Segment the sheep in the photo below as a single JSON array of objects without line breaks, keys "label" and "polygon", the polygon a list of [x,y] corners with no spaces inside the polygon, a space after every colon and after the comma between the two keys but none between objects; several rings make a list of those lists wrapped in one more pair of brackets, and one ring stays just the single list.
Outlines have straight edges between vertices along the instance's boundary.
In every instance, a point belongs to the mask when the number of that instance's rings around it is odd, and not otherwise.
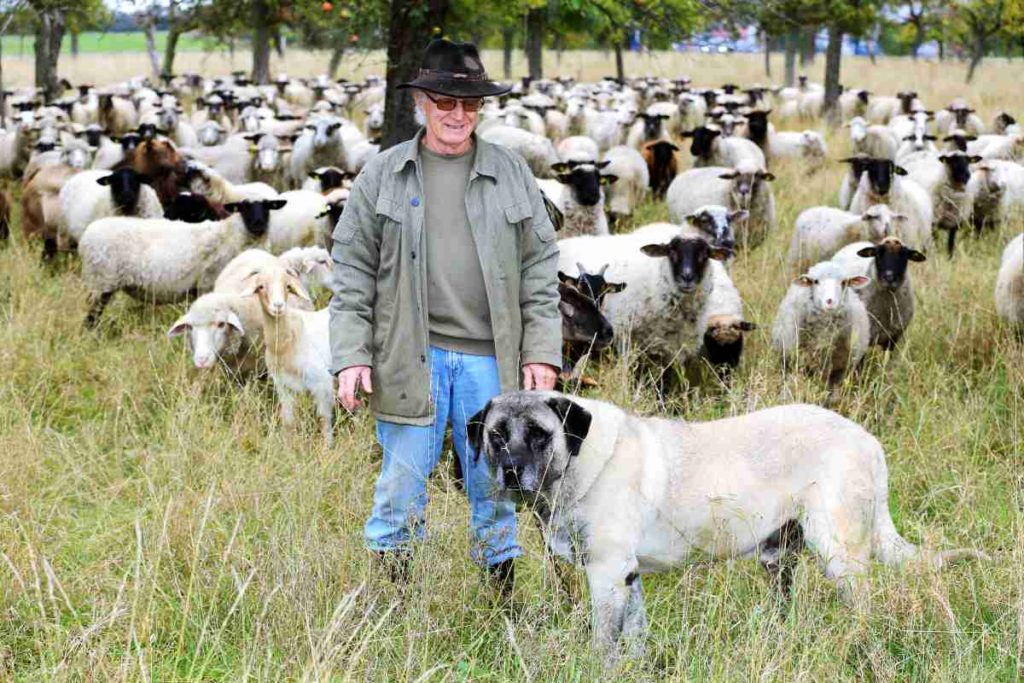
[{"label": "sheep", "polygon": [[110,93],[99,94],[98,105],[98,124],[112,135],[122,135],[134,130],[138,124],[138,113],[131,101]]},{"label": "sheep", "polygon": [[963,100],[955,100],[950,106],[935,113],[935,134],[942,136],[946,135],[954,128],[961,128],[970,134],[979,136],[985,132],[984,124],[972,108],[967,105]]},{"label": "sheep", "polygon": [[381,148],[380,144],[364,140],[346,141],[346,171],[354,175],[358,174],[369,161],[379,153]]},{"label": "sheep", "polygon": [[279,404],[282,422],[289,427],[294,425],[294,407],[296,396],[300,393],[311,392],[321,423],[321,432],[327,447],[332,446],[335,398],[335,381],[331,371],[331,359],[329,329],[330,312],[327,308],[316,311],[299,310],[271,297],[270,292],[277,287],[308,301],[308,297],[295,275],[282,267],[262,271],[251,278],[251,283],[242,296],[258,296],[263,314],[265,358],[266,366],[273,381]]},{"label": "sheep", "polygon": [[563,385],[571,385],[577,383],[582,386],[595,386],[596,382],[583,375],[583,369],[593,353],[602,351],[610,345],[614,338],[614,333],[611,323],[601,311],[599,303],[586,292],[578,279],[569,277],[559,271],[558,276],[559,308],[561,316],[563,345],[562,366],[558,379]]},{"label": "sheep", "polygon": [[[229,375],[237,377],[257,373],[260,369],[262,359],[259,354],[262,332],[257,339],[253,337],[253,330],[258,326],[262,331],[262,315],[258,308],[253,308],[251,298],[244,298],[238,295],[213,291],[198,297],[184,314],[171,327],[167,333],[168,339],[186,335],[194,367],[201,370],[212,368],[220,362]],[[255,314],[255,318],[247,319],[250,311]]]},{"label": "sheep", "polygon": [[663,199],[669,186],[678,173],[678,163],[676,155],[680,148],[676,144],[663,140],[647,143],[642,150],[642,154],[647,166],[649,181],[649,185],[655,199]]},{"label": "sheep", "polygon": [[163,216],[164,211],[155,190],[149,185],[150,179],[129,168],[123,168],[115,171],[89,170],[77,174],[69,178],[59,192],[60,214],[58,229],[61,235],[77,243],[89,225],[100,218],[111,216],[135,216],[145,218],[158,218]]},{"label": "sheep", "polygon": [[271,212],[284,206],[284,200],[259,200],[228,204],[223,207],[233,215],[221,220],[193,224],[163,219],[146,219],[130,217],[110,217],[101,219],[88,226],[79,243],[83,277],[90,295],[90,308],[84,323],[88,327],[94,327],[112,296],[122,290],[137,299],[161,303],[177,300],[194,291],[207,292],[224,266],[247,245],[265,237]]},{"label": "sheep", "polygon": [[968,223],[971,219],[973,208],[973,195],[967,187],[971,176],[970,164],[981,161],[981,157],[968,155],[960,151],[942,153],[937,156],[921,158],[905,165],[909,179],[913,180],[927,192],[931,198],[934,227],[947,231],[947,249],[950,256],[954,253],[956,232],[960,226]]},{"label": "sheep", "polygon": [[356,176],[333,166],[316,168],[308,173],[308,177],[303,183],[301,189],[306,191],[317,192],[325,195],[337,188],[350,188]]},{"label": "sheep", "polygon": [[771,153],[769,141],[771,137],[775,132],[774,126],[768,121],[768,117],[772,109],[755,110],[747,109],[744,112],[746,123],[742,131],[742,135],[756,144],[765,155],[766,159],[770,161]]},{"label": "sheep", "polygon": [[664,113],[655,113],[648,112],[637,114],[637,118],[628,131],[625,144],[638,151],[648,142],[669,138],[667,122],[671,119],[671,115]]},{"label": "sheep", "polygon": [[945,151],[968,151],[968,145],[978,139],[977,136],[970,135],[961,129],[957,128],[949,133],[943,140],[945,144]]},{"label": "sheep", "polygon": [[923,106],[916,93],[911,91],[901,91],[895,96],[875,96],[871,98],[866,108],[865,117],[871,122],[885,124],[890,122],[892,118],[900,114],[909,115],[917,108],[922,108]]},{"label": "sheep", "polygon": [[[346,188],[337,188],[323,196],[328,207],[316,216],[326,221],[325,226],[328,231],[327,240],[330,241],[330,235],[340,219],[350,195],[350,190]],[[546,197],[542,197],[556,231],[561,229],[562,221],[561,215],[557,208],[550,205],[550,201]],[[556,212],[557,216],[552,216],[552,211]]]},{"label": "sheep", "polygon": [[588,137],[580,135],[565,137],[558,144],[556,149],[559,160],[564,162],[577,161],[591,161],[599,158],[600,152],[597,143]]},{"label": "sheep", "polygon": [[[862,89],[847,89],[840,94],[838,100],[840,111],[841,120],[847,122],[859,118],[863,121],[870,103],[870,92]],[[823,105],[823,94],[819,94],[820,100],[819,107]],[[820,113],[820,107],[817,112]]]},{"label": "sheep", "polygon": [[899,149],[901,141],[889,127],[882,125],[869,125],[863,128],[863,132],[861,137],[861,126],[857,123],[857,119],[850,121],[851,127],[851,138],[854,142],[853,149],[854,153],[865,154],[874,158],[894,160]]},{"label": "sheep", "polygon": [[131,167],[139,173],[150,178],[162,204],[167,205],[174,199],[184,181],[185,161],[171,142],[166,140],[145,140],[125,154],[124,158],[116,167]]},{"label": "sheep", "polygon": [[33,175],[25,178],[20,200],[21,204],[21,218],[23,234],[27,238],[41,237],[44,242],[42,256],[44,261],[52,260],[57,253],[59,246],[58,240],[59,232],[60,207],[59,192],[68,179],[79,172],[68,166],[60,164],[41,168]]},{"label": "sheep", "polygon": [[878,204],[870,207],[860,215],[826,206],[812,207],[801,212],[797,218],[787,261],[792,271],[802,273],[819,261],[828,260],[831,255],[848,244],[863,241],[876,243],[889,236],[899,235],[906,216],[892,211],[886,204]]},{"label": "sheep", "polygon": [[223,144],[205,147],[183,148],[180,152],[191,160],[200,162],[212,169],[232,183],[246,183],[250,177],[252,165],[251,142],[243,135],[230,135]]},{"label": "sheep", "polygon": [[660,367],[662,373],[675,363],[683,364],[695,359],[700,352],[705,330],[699,326],[717,277],[715,270],[725,270],[720,262],[730,255],[730,250],[710,245],[703,237],[677,234],[666,242],[659,226],[630,233],[600,237],[579,237],[559,240],[559,270],[572,275],[582,267],[594,272],[608,263],[607,278],[627,284],[627,290],[609,299],[605,312],[613,327],[616,344],[623,354],[632,347]]},{"label": "sheep", "polygon": [[22,175],[31,153],[33,142],[31,132],[26,124],[15,123],[11,130],[0,130],[0,175],[8,177],[14,177]]},{"label": "sheep", "polygon": [[717,127],[702,126],[690,131],[686,131],[681,135],[692,139],[690,151],[694,159],[694,167],[722,166],[733,167],[742,161],[752,161],[761,168],[766,168],[766,160],[764,154],[756,144],[746,138],[722,137],[721,132]]},{"label": "sheep", "polygon": [[252,155],[249,179],[255,183],[262,183],[274,188],[286,187],[288,182],[288,157],[291,152],[291,146],[287,144],[281,144],[281,139],[273,135],[258,132],[245,135],[254,144],[249,148]]},{"label": "sheep", "polygon": [[862,175],[867,168],[870,157],[863,154],[857,154],[850,157],[838,160],[849,165],[848,173],[844,176],[842,184],[840,187],[838,199],[838,207],[843,210],[849,210],[850,204],[857,189]]},{"label": "sheep", "polygon": [[1014,327],[1018,335],[1024,336],[1024,232],[1011,240],[1003,251],[995,288],[995,303],[997,315],[1008,324]]},{"label": "sheep", "polygon": [[937,150],[935,144],[937,137],[927,133],[922,129],[918,129],[903,137],[895,155],[894,159],[898,164],[905,165],[921,159],[934,155]]},{"label": "sheep", "polygon": [[744,333],[757,329],[757,325],[745,319],[743,312],[743,304],[739,293],[725,269],[712,266],[713,287],[698,322],[698,328],[704,330],[702,340],[701,355],[709,364],[720,382],[728,384],[732,371],[739,365],[744,343]]},{"label": "sheep", "polygon": [[292,190],[276,196],[287,203],[283,209],[271,215],[266,241],[268,251],[279,254],[294,247],[328,244],[332,226],[328,226],[322,215],[328,207],[328,199],[319,193],[300,190]]},{"label": "sheep", "polygon": [[933,209],[931,197],[926,190],[912,180],[900,176],[907,176],[906,170],[887,159],[870,158],[864,161],[865,169],[860,178],[857,190],[851,202],[850,211],[863,214],[870,205],[883,203],[888,205],[895,211],[907,216],[901,238],[905,243],[925,252],[930,248],[932,240]]},{"label": "sheep", "polygon": [[993,124],[993,133],[1001,135],[1012,135],[1020,132],[1020,128],[1015,118],[1007,112],[1000,112],[994,117]]},{"label": "sheep", "polygon": [[973,201],[973,223],[977,233],[988,227],[998,227],[1013,213],[1024,207],[1024,167],[1015,162],[1002,160],[984,160],[976,165],[967,186]]},{"label": "sheep", "polygon": [[278,195],[277,191],[269,185],[261,182],[245,183],[238,183],[232,182],[214,169],[198,161],[188,161],[186,168],[185,179],[188,189],[204,196],[210,200],[222,204],[247,200],[269,199]]},{"label": "sheep", "polygon": [[812,171],[823,166],[828,153],[828,149],[824,139],[820,133],[810,130],[800,132],[790,131],[782,131],[771,134],[768,141],[769,150],[766,156],[771,159],[780,158],[789,158],[802,159],[808,162],[807,170]]},{"label": "sheep", "polygon": [[670,221],[681,224],[685,217],[705,205],[721,205],[733,210],[744,210],[748,212],[746,219],[736,224],[737,242],[744,248],[752,248],[761,243],[770,231],[774,230],[776,222],[774,196],[767,182],[774,180],[775,176],[747,160],[735,168],[709,167],[688,170],[678,175],[672,182],[666,194]]},{"label": "sheep", "polygon": [[847,275],[853,274],[866,277],[870,280],[866,285],[856,290],[858,296],[864,303],[870,323],[869,345],[890,349],[898,343],[914,317],[914,297],[910,274],[907,269],[909,262],[924,262],[926,258],[924,254],[903,244],[897,237],[888,236],[876,244],[864,241],[849,244],[834,254],[831,260],[841,266]]},{"label": "sheep", "polygon": [[509,102],[504,108],[502,116],[502,121],[503,125],[521,129],[539,136],[543,136],[547,133],[544,119],[537,113],[528,109],[518,102]]},{"label": "sheep", "polygon": [[558,161],[558,156],[551,141],[546,138],[521,129],[502,125],[498,125],[487,129],[479,136],[485,141],[506,147],[516,152],[525,159],[532,172],[536,177],[545,178],[550,176],[550,170]]},{"label": "sheep", "polygon": [[305,180],[309,171],[321,166],[338,165],[350,171],[348,158],[347,145],[362,139],[362,135],[352,123],[331,115],[316,117],[307,122],[303,131],[294,144],[290,164],[290,177],[292,187],[298,187]]},{"label": "sheep", "polygon": [[868,278],[862,275],[847,275],[839,264],[829,261],[817,263],[793,281],[779,306],[772,330],[772,344],[782,357],[784,369],[799,365],[807,372],[814,374],[820,373],[827,382],[830,395],[850,370],[858,366],[869,346],[870,324],[865,305],[858,296],[848,290],[868,285]]},{"label": "sheep", "polygon": [[558,162],[551,167],[556,174],[555,179],[536,179],[537,183],[543,193],[563,215],[563,226],[560,234],[565,237],[580,235],[609,235],[608,221],[604,211],[604,195],[602,186],[617,182],[617,177],[610,174],[601,174],[601,170],[607,167],[610,162]]},{"label": "sheep", "polygon": [[691,92],[684,92],[679,95],[677,101],[677,107],[679,114],[677,125],[669,132],[674,136],[679,136],[683,130],[691,130],[699,126],[704,122],[707,111],[707,105],[703,97]]},{"label": "sheep", "polygon": [[1024,161],[1024,134],[1017,134],[1001,136],[997,135],[978,135],[975,141],[968,143],[967,152],[972,155],[979,155],[988,160],[1005,160],[1019,162]]},{"label": "sheep", "polygon": [[623,109],[619,111],[600,111],[588,108],[585,111],[585,123],[584,134],[595,141],[602,152],[622,143],[623,133],[623,128],[633,124],[633,112]]},{"label": "sheep", "polygon": [[372,140],[381,136],[384,128],[384,120],[385,108],[383,103],[374,103],[364,110],[363,133],[366,138]]},{"label": "sheep", "polygon": [[302,284],[309,293],[319,289],[334,290],[333,270],[334,263],[328,250],[319,246],[294,247],[277,256],[278,260],[286,267],[298,273]]},{"label": "sheep", "polygon": [[623,218],[631,216],[634,209],[648,194],[650,182],[647,162],[644,157],[634,149],[625,145],[621,145],[612,148],[606,153],[604,161],[609,162],[602,175],[613,175],[617,177],[617,181],[608,187],[606,194],[608,212],[613,225]]},{"label": "sheep", "polygon": [[222,145],[226,142],[228,135],[228,130],[217,121],[213,120],[208,120],[195,128],[196,138],[200,146],[207,147]]}]

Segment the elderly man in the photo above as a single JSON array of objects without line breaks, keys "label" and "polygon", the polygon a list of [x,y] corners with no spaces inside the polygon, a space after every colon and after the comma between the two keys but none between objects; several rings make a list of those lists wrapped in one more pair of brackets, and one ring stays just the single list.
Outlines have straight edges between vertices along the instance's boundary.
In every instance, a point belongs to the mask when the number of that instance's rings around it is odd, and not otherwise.
[{"label": "elderly man", "polygon": [[525,162],[513,152],[478,139],[473,133],[484,97],[504,94],[508,89],[488,79],[474,45],[434,39],[426,49],[418,78],[399,87],[411,88],[426,125],[411,139],[373,158],[355,181],[347,206],[332,236],[338,290],[332,301],[330,330],[333,368],[339,379],[338,398],[349,411],[360,405],[358,390],[367,394],[377,422],[377,437],[383,449],[383,461],[364,535],[369,549],[379,552],[395,578],[403,576],[411,541],[423,535],[427,480],[438,461],[449,421],[471,508],[472,554],[507,596],[513,582],[513,558],[519,555],[514,505],[495,496],[496,487],[484,459],[477,458],[468,444],[466,422],[495,395],[519,388],[552,389],[560,362],[561,336],[555,234],[534,179]]}]

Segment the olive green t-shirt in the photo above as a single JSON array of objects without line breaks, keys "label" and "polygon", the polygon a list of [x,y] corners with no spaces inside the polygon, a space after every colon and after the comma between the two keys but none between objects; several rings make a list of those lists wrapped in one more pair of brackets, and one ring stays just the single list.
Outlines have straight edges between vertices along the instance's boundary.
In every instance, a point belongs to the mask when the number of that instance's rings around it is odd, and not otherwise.
[{"label": "olive green t-shirt", "polygon": [[475,155],[475,146],[461,155],[446,156],[435,153],[420,144],[423,179],[428,289],[427,294],[430,343],[441,348],[477,355],[494,355],[493,333],[482,268],[466,212],[465,194]]}]

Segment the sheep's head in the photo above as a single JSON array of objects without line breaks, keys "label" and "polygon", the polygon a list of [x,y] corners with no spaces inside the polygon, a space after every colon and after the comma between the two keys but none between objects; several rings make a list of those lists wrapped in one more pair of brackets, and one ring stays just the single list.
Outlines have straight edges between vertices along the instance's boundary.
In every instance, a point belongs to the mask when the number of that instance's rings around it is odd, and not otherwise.
[{"label": "sheep's head", "polygon": [[558,288],[560,296],[559,308],[562,320],[562,336],[564,341],[588,344],[592,344],[594,350],[600,350],[610,345],[613,339],[613,328],[606,316],[600,310],[599,303],[566,280],[561,280],[561,273]]},{"label": "sheep's head", "polygon": [[219,293],[209,293],[197,299],[192,305],[188,312],[176,321],[169,330],[167,334],[169,338],[185,335],[191,348],[194,367],[204,370],[214,367],[220,358],[237,353],[245,331],[231,301],[233,297]]},{"label": "sheep's head", "polygon": [[882,158],[868,158],[863,161],[864,165],[864,171],[868,177],[872,194],[877,197],[887,197],[893,184],[893,177],[899,175],[906,176],[908,172],[891,160]]},{"label": "sheep's head", "polygon": [[350,188],[355,176],[336,167],[328,166],[315,169],[309,172],[309,177],[314,178],[320,182],[320,193],[325,194],[337,188]]},{"label": "sheep's head", "polygon": [[769,127],[768,117],[772,110],[746,110],[745,117],[748,130],[752,139],[757,140],[763,140],[767,138]]},{"label": "sheep's head", "polygon": [[604,264],[599,271],[592,273],[588,272],[582,263],[577,263],[578,276],[572,277],[561,271],[557,272],[560,281],[575,287],[598,303],[598,305],[603,305],[605,297],[609,294],[621,292],[627,287],[626,283],[614,283],[606,281],[605,274],[610,264]]},{"label": "sheep's head", "polygon": [[897,237],[887,237],[878,244],[873,246],[860,249],[857,253],[861,257],[874,259],[879,282],[886,288],[891,290],[896,289],[904,282],[909,262],[923,262],[927,259],[924,254],[905,245]]},{"label": "sheep's head", "polygon": [[556,174],[557,181],[570,186],[575,201],[582,206],[596,206],[602,199],[601,186],[617,182],[617,176],[612,174],[602,175],[599,171],[608,166],[610,161],[602,162],[558,162],[551,167]]},{"label": "sheep's head", "polygon": [[866,137],[868,125],[867,121],[863,117],[857,116],[852,118],[843,125],[849,129],[851,142],[855,146],[863,142]]},{"label": "sheep's head", "polygon": [[717,177],[730,181],[730,197],[733,207],[749,210],[754,197],[760,193],[763,183],[774,180],[775,176],[751,163],[741,162],[735,169],[721,174]]},{"label": "sheep's head", "polygon": [[708,241],[701,237],[682,236],[673,238],[669,243],[644,245],[641,249],[642,253],[653,258],[667,258],[674,282],[682,293],[693,293],[703,280],[710,260],[726,260],[732,254],[731,250],[719,247],[713,247]]},{"label": "sheep's head", "polygon": [[330,116],[316,118],[305,126],[306,130],[311,133],[313,140],[314,148],[320,149],[330,144],[332,139],[338,132],[342,126],[342,122],[335,118]]},{"label": "sheep's head", "polygon": [[692,155],[696,158],[706,159],[710,157],[714,139],[723,133],[718,127],[704,126],[700,126],[691,131],[686,131],[682,133],[682,137],[687,137],[692,138],[690,150]]},{"label": "sheep's head", "polygon": [[741,316],[733,315],[715,315],[709,317],[706,324],[706,335],[721,345],[732,345],[742,341],[744,333],[757,329],[757,324],[744,320]]},{"label": "sheep's head", "polygon": [[655,114],[641,113],[637,115],[644,121],[644,139],[650,140],[658,138],[662,136],[663,122],[671,118],[665,114]]},{"label": "sheep's head", "polygon": [[971,176],[970,164],[980,162],[982,157],[975,155],[969,155],[964,152],[957,151],[940,154],[938,158],[944,165],[950,185],[956,190],[961,191],[965,188]]},{"label": "sheep's head", "polygon": [[970,135],[962,129],[956,128],[950,132],[947,136],[943,138],[943,142],[947,143],[948,149],[966,152],[969,142],[977,140],[977,136]]},{"label": "sheep's head", "polygon": [[115,206],[121,214],[133,215],[136,209],[142,184],[152,184],[152,179],[145,175],[140,173],[129,167],[123,167],[115,170],[96,181],[99,185],[109,187],[112,200]]},{"label": "sheep's head", "polygon": [[288,200],[280,199],[276,200],[245,200],[224,205],[224,209],[230,213],[239,213],[246,229],[251,236],[258,238],[264,237],[268,229],[271,211],[283,208]]},{"label": "sheep's head", "polygon": [[224,127],[217,121],[211,119],[201,124],[196,132],[200,144],[204,146],[214,146],[220,144],[224,141],[226,134]]},{"label": "sheep's head", "polygon": [[721,205],[707,205],[700,208],[686,217],[687,223],[704,234],[709,240],[713,246],[732,250],[735,246],[735,235],[734,224],[744,221],[749,217],[749,212],[743,209],[731,211]]},{"label": "sheep's head", "polygon": [[794,280],[794,285],[810,289],[809,293],[814,306],[819,310],[827,312],[833,312],[841,309],[850,288],[856,289],[865,286],[870,282],[870,278],[863,276],[857,276],[847,277],[840,265],[830,261],[826,261],[813,265],[807,273],[800,276]]},{"label": "sheep's head", "polygon": [[[869,207],[861,216],[861,220],[867,227],[867,237],[870,241],[877,242],[887,237],[899,234],[901,232],[898,228],[906,222],[907,218],[905,214],[893,212],[887,204],[876,204]],[[853,235],[854,240],[860,239],[860,235]]]},{"label": "sheep's head", "polygon": [[258,296],[261,306],[266,314],[275,318],[284,314],[287,308],[289,297],[294,296],[304,301],[313,303],[300,280],[297,272],[282,265],[276,265],[265,267],[250,274],[245,280],[245,284],[240,296]]}]

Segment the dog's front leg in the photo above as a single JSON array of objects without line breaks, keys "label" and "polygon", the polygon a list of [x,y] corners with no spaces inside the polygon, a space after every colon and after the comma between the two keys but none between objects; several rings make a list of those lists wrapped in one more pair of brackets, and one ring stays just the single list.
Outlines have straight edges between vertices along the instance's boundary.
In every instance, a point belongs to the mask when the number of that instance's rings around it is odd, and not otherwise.
[{"label": "dog's front leg", "polygon": [[618,560],[610,562],[592,562],[587,564],[587,573],[592,605],[592,643],[594,650],[603,655],[607,665],[612,666],[618,658],[618,640],[623,630],[629,593],[629,588],[626,583],[627,576],[632,569],[628,563]]},{"label": "dog's front leg", "polygon": [[639,658],[643,656],[645,648],[645,643],[648,627],[648,622],[646,614],[641,577],[634,571],[626,577],[629,593],[625,610],[623,632],[630,658]]}]

